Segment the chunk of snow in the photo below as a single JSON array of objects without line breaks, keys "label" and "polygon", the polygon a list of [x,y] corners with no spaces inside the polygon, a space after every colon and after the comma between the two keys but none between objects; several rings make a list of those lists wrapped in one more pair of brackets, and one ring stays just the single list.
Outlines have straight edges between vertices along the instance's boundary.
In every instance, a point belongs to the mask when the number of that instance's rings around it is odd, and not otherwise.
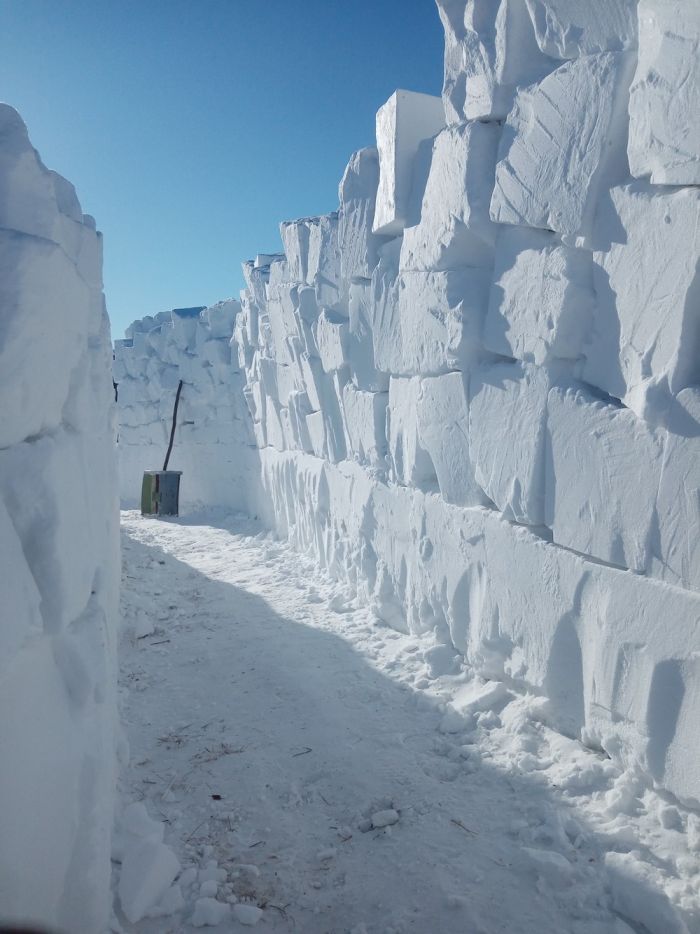
[{"label": "chunk of snow", "polygon": [[501,140],[490,214],[494,221],[554,230],[572,239],[589,237],[596,204],[606,185],[624,180],[627,170],[625,151],[625,116],[632,63],[628,53],[604,53],[582,57],[563,64],[536,86],[519,91]]},{"label": "chunk of snow", "polygon": [[493,2],[466,4],[449,0],[438,0],[438,9],[445,31],[443,100],[448,124],[461,123],[464,119],[501,118],[508,114],[516,87],[529,85],[551,70],[551,65],[537,47],[534,30],[524,0],[497,0]]},{"label": "chunk of snow", "polygon": [[149,909],[146,916],[151,918],[162,917],[166,917],[177,913],[185,908],[185,902],[180,885],[178,884],[172,886],[168,889],[154,908]]},{"label": "chunk of snow", "polygon": [[241,924],[245,926],[254,926],[263,918],[263,910],[256,906],[248,904],[239,903],[233,906],[233,914],[236,920]]},{"label": "chunk of snow", "polygon": [[445,125],[442,101],[438,98],[425,94],[401,90],[397,90],[377,112],[376,121],[377,146],[379,153],[379,182],[374,216],[373,233],[394,236],[401,233],[409,218],[409,207],[412,191],[414,162],[421,142],[436,135]]},{"label": "chunk of snow", "polygon": [[649,176],[653,183],[668,185],[700,185],[700,126],[697,119],[697,103],[700,92],[700,65],[697,52],[700,41],[700,11],[697,4],[674,0],[640,0],[638,7],[639,47],[636,71],[630,90],[629,114],[630,118],[628,151],[631,173],[636,176]]},{"label": "chunk of snow", "polygon": [[371,815],[372,828],[376,829],[381,829],[392,825],[398,822],[400,818],[399,812],[392,808],[391,808],[376,812]]},{"label": "chunk of snow", "polygon": [[571,0],[525,0],[533,23],[538,45],[543,52],[555,60],[569,59],[601,52],[635,50],[637,43],[637,29],[636,0],[589,0],[584,4]]},{"label": "chunk of snow", "polygon": [[343,368],[347,361],[348,319],[334,317],[325,309],[318,318],[316,326],[316,340],[322,365],[326,373]]},{"label": "chunk of snow", "polygon": [[[546,523],[552,530],[555,542],[619,566],[644,572],[649,566],[649,545],[661,467],[661,447],[649,430],[631,411],[601,402],[581,391],[555,389],[550,391],[548,407],[548,431],[551,452],[548,459]],[[629,482],[629,476],[637,477],[634,485]],[[645,464],[643,473],[639,472],[639,464]]]},{"label": "chunk of snow", "polygon": [[[196,900],[193,914],[191,920],[191,924],[195,927],[216,926],[221,924],[229,918],[231,914],[231,906],[228,904],[209,897],[204,897]],[[235,911],[237,906],[233,906]]]},{"label": "chunk of snow", "polygon": [[534,525],[542,525],[544,520],[545,429],[549,381],[545,370],[527,365],[503,363],[475,370],[470,381],[470,453],[476,481],[506,517],[514,521]]},{"label": "chunk of snow", "polygon": [[[700,379],[700,368],[693,348],[700,337],[700,312],[697,307],[700,294],[700,235],[697,222],[700,194],[692,189],[670,191],[639,182],[611,189],[609,203],[599,206],[593,242],[601,250],[594,253],[594,285],[597,298],[590,337],[584,350],[586,358],[583,375],[586,380],[627,403],[641,416],[653,422],[658,419],[653,396],[660,388],[662,399],[665,391],[675,393]],[[665,258],[661,265],[658,259],[662,254]]]},{"label": "chunk of snow", "polygon": [[491,264],[497,228],[489,217],[489,203],[493,188],[496,153],[500,130],[496,124],[474,122],[443,129],[433,141],[432,156],[419,219],[417,226],[407,226],[404,232],[400,261],[402,270],[439,270]]},{"label": "chunk of snow", "polygon": [[572,883],[573,866],[562,854],[555,851],[523,847],[522,850],[532,862],[538,874],[546,880],[550,885],[558,888]]},{"label": "chunk of snow", "polygon": [[[602,403],[582,392],[553,389],[549,395],[548,422],[551,455],[548,460],[546,523],[552,530],[555,542],[619,566],[644,571],[649,565],[649,546],[656,494],[661,474],[661,447],[647,427],[631,411]],[[644,474],[639,475],[636,465],[645,464]],[[628,483],[630,474],[638,477],[635,484]]]},{"label": "chunk of snow", "polygon": [[614,909],[630,920],[645,927],[652,934],[688,934],[689,929],[671,904],[666,893],[662,891],[651,880],[652,870],[631,853],[618,853],[610,852],[605,855],[605,866],[610,878],[613,904]]},{"label": "chunk of snow", "polygon": [[552,232],[518,227],[502,227],[497,240],[496,255],[488,311],[484,326],[484,346],[493,352],[540,365],[559,359],[575,360],[581,356],[584,342],[590,331],[594,300],[591,253],[567,247]]},{"label": "chunk of snow", "polygon": [[470,455],[468,393],[464,375],[460,371],[422,380],[417,405],[417,426],[420,442],[430,457],[434,467],[440,492],[447,502],[462,505],[480,505],[484,503],[483,494],[474,477]]},{"label": "chunk of snow", "polygon": [[340,208],[339,212],[338,245],[340,256],[340,270],[343,280],[350,282],[356,278],[369,278],[377,261],[378,238],[372,233],[376,197],[379,181],[379,152],[373,147],[360,150],[351,157],[339,186]]},{"label": "chunk of snow", "polygon": [[125,808],[112,840],[112,858],[118,861],[122,859],[128,850],[143,840],[153,840],[158,843],[163,841],[165,825],[161,822],[153,820],[149,815],[143,802],[133,802]]},{"label": "chunk of snow", "polygon": [[128,920],[135,923],[142,919],[162,898],[179,872],[180,865],[173,851],[166,845],[154,839],[146,839],[128,848],[124,856],[118,886],[118,893],[122,909]]}]

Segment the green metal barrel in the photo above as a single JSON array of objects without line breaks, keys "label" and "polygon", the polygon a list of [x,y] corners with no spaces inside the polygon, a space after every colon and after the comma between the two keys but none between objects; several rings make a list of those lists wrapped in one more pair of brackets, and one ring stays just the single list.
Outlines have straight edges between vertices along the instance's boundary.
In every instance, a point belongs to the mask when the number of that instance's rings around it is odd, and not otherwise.
[{"label": "green metal barrel", "polygon": [[166,515],[177,516],[179,512],[179,494],[181,471],[144,471],[141,499],[141,515]]}]

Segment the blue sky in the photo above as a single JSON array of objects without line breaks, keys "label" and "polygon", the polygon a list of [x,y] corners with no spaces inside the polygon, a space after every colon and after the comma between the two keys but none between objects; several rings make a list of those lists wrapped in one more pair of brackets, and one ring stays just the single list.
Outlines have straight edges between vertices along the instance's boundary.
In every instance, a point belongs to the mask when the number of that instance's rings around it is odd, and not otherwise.
[{"label": "blue sky", "polygon": [[0,98],[18,108],[45,163],[75,183],[84,211],[94,214],[105,239],[105,289],[115,337],[131,320],[173,307],[208,303],[237,294],[242,284],[239,262],[259,252],[280,250],[278,223],[284,219],[326,212],[337,208],[337,185],[351,151],[374,142],[374,113],[397,86],[437,94],[441,93],[443,34],[433,0],[0,0]]}]

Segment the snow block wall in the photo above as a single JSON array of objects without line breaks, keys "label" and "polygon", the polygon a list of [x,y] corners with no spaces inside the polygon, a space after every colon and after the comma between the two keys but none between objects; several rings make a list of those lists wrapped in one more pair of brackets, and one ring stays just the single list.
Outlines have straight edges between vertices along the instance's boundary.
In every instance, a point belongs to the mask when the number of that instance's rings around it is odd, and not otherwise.
[{"label": "snow block wall", "polygon": [[[176,380],[188,378],[203,408],[182,418],[181,452],[190,432],[193,473],[200,453],[210,451],[216,484],[201,483],[202,502],[227,503],[234,487],[277,530],[372,604],[378,617],[397,629],[434,633],[436,642],[455,646],[480,677],[507,681],[548,696],[550,724],[613,756],[686,802],[700,805],[700,761],[695,750],[700,709],[700,369],[698,259],[699,142],[697,132],[699,7],[674,0],[437,0],[446,37],[443,99],[398,90],[377,113],[377,146],[354,153],[340,183],[338,212],[281,224],[284,254],[260,256],[244,265],[246,287],[214,335],[208,315],[141,322],[116,350],[124,492],[132,499],[144,466],[159,466]],[[249,431],[238,412],[239,372],[258,459],[246,476],[237,468]],[[131,445],[154,444],[152,463],[129,463]],[[227,331],[235,313],[230,364]]]},{"label": "snow block wall", "polygon": [[400,629],[435,632],[437,641],[454,645],[481,676],[518,683],[550,697],[550,723],[642,772],[685,802],[700,803],[700,760],[696,754],[696,727],[700,714],[700,366],[698,283],[698,158],[697,119],[699,7],[670,0],[495,0],[437,0],[447,39],[443,99],[398,90],[377,114],[377,147],[354,154],[340,183],[338,212],[282,224],[283,255],[248,264],[235,335],[262,471],[269,522],[372,603],[379,618]]},{"label": "snow block wall", "polygon": [[10,106],[0,104],[0,399],[0,608],[0,841],[0,923],[28,922],[73,932],[102,931],[109,918],[110,843],[115,775],[115,641],[119,572],[118,531],[110,331],[102,290],[102,243],[92,218],[83,214],[71,183],[45,168],[30,143],[24,123]]},{"label": "snow block wall", "polygon": [[208,308],[177,309],[134,322],[128,330],[126,339],[114,342],[114,379],[117,386],[119,417],[118,450],[121,500],[127,505],[139,502],[144,469],[162,469],[170,436],[177,386],[183,382],[173,449],[168,469],[182,470],[180,501],[186,506],[219,505],[243,511],[249,508],[248,494],[260,473],[259,460],[242,392],[243,382],[234,351],[233,366],[230,345],[234,322],[241,305],[232,299]]}]

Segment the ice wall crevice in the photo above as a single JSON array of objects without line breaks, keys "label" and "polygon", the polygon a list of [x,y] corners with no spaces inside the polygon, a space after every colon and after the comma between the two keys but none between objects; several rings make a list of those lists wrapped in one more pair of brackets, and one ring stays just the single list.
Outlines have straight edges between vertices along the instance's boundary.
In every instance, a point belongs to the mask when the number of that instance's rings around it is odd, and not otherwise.
[{"label": "ice wall crevice", "polygon": [[[698,192],[689,151],[694,115],[684,89],[696,79],[687,51],[695,42],[698,14],[673,2],[549,0],[438,0],[446,37],[443,99],[397,91],[377,115],[377,145],[352,155],[340,185],[338,212],[282,224],[284,252],[244,263],[246,285],[236,309],[229,372],[241,374],[222,391],[245,401],[245,411],[225,431],[254,445],[258,462],[250,479],[255,512],[369,602],[384,621],[455,646],[478,672],[552,695],[553,721],[635,768],[683,801],[700,803],[700,766],[689,750],[699,713],[694,658],[700,647],[700,384],[697,369]],[[146,345],[158,341],[155,322],[134,326],[134,345],[117,348],[118,365],[138,384]],[[134,384],[140,403],[123,402],[123,428],[143,462],[137,426],[151,421],[158,404]],[[662,705],[663,684],[672,684],[675,705]],[[672,19],[687,42],[670,42]],[[206,410],[216,423],[210,388]],[[675,80],[684,85],[669,103]],[[196,360],[206,340],[191,348]],[[653,70],[667,77],[656,87]],[[648,145],[658,127],[660,144]]]}]

